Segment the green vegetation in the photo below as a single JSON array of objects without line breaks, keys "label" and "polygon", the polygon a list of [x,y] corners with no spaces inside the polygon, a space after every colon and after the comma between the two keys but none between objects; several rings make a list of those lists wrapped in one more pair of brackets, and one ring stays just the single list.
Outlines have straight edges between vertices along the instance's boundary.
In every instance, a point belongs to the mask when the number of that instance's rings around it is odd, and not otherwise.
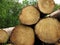
[{"label": "green vegetation", "polygon": [[18,19],[18,15],[19,11],[22,7],[18,2],[14,2],[13,0],[8,1],[6,0],[1,0],[0,5],[0,28],[6,28],[4,27],[14,26],[19,23]]},{"label": "green vegetation", "polygon": [[[22,8],[28,5],[34,5],[35,6],[37,1],[32,0],[34,1],[31,2],[27,1],[28,0],[23,0],[22,3],[17,2],[20,0],[15,1],[17,0],[0,0],[0,28],[3,28],[15,26],[21,23],[19,22],[18,17],[21,12]],[[60,5],[58,5],[56,4],[55,10],[58,10],[56,9],[60,8]]]},{"label": "green vegetation", "polygon": [[56,4],[55,3],[55,7],[54,11],[60,9],[60,5]]}]

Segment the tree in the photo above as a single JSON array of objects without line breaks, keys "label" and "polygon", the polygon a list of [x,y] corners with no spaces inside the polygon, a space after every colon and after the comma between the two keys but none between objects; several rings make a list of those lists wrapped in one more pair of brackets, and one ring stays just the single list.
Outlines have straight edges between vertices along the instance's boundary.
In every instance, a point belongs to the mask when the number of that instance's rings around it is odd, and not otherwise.
[{"label": "tree", "polygon": [[18,18],[18,14],[21,8],[21,6],[19,2],[18,4],[18,0],[17,1],[11,0],[6,1],[8,0],[1,0],[0,3],[0,28],[3,28],[13,26],[17,25],[19,23]]},{"label": "tree", "polygon": [[60,9],[60,5],[56,4],[55,3],[55,7],[54,11]]}]

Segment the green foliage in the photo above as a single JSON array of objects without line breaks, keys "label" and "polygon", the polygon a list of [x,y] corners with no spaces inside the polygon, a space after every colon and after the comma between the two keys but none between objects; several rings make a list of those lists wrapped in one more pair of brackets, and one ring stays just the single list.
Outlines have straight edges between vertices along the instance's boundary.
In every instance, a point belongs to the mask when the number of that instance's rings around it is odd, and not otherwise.
[{"label": "green foliage", "polygon": [[55,7],[54,11],[60,9],[60,5],[56,4],[55,3]]},{"label": "green foliage", "polygon": [[22,5],[20,3],[16,2],[12,1],[14,0],[5,1],[7,0],[2,0],[0,3],[0,28],[4,28],[14,26],[18,24],[19,24],[18,16],[20,9],[21,11]]}]

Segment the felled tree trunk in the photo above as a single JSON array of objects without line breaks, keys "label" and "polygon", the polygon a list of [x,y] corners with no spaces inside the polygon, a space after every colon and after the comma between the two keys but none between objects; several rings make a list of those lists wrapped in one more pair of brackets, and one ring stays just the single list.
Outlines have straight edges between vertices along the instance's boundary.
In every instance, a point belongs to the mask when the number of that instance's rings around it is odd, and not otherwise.
[{"label": "felled tree trunk", "polygon": [[53,43],[57,42],[59,39],[60,38],[59,35],[60,29],[59,31],[60,27],[59,23],[60,25],[60,23],[57,19],[53,18],[46,18],[41,20],[36,24],[35,28],[35,32],[39,39],[44,42],[49,44],[50,42],[50,44]]},{"label": "felled tree trunk", "polygon": [[58,19],[60,22],[60,9],[57,10],[52,13],[46,16],[48,17],[52,17]]},{"label": "felled tree trunk", "polygon": [[19,20],[20,20],[22,24],[28,25],[32,25],[37,23],[38,22],[40,18],[40,14],[38,10],[33,6],[28,6],[24,8],[23,9],[21,15],[19,16]]},{"label": "felled tree trunk", "polygon": [[55,4],[54,0],[38,0],[38,6],[40,11],[45,14],[49,14],[50,13],[54,10]]}]

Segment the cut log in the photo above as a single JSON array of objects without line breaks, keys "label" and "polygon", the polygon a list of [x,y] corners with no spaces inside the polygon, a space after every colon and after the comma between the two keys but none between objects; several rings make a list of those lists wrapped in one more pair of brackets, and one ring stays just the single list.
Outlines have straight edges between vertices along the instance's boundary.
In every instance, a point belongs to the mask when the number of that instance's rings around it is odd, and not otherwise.
[{"label": "cut log", "polygon": [[20,20],[22,24],[28,25],[32,25],[37,23],[38,22],[40,18],[40,14],[38,10],[33,6],[28,6],[24,8],[23,7],[22,13],[19,17],[19,21]]},{"label": "cut log", "polygon": [[10,37],[11,42],[15,45],[33,45],[34,43],[34,33],[32,28],[22,25],[18,25],[20,26],[16,26],[12,32],[11,36]]},{"label": "cut log", "polygon": [[7,32],[1,29],[0,32],[0,43],[6,43],[8,40],[9,36]]},{"label": "cut log", "polygon": [[55,4],[54,0],[38,0],[38,6],[40,11],[45,14],[49,14],[50,13],[54,10]]},{"label": "cut log", "polygon": [[16,27],[11,27],[7,28],[3,28],[3,30],[5,30],[9,35],[10,37],[12,30]]},{"label": "cut log", "polygon": [[36,34],[40,40],[46,43],[56,43],[54,42],[58,41],[59,37],[58,33],[60,29],[59,22],[54,18],[46,18],[41,20],[36,24],[35,29]]},{"label": "cut log", "polygon": [[59,20],[60,22],[60,9],[58,10],[57,10],[52,13],[46,16],[49,17],[53,17]]}]

